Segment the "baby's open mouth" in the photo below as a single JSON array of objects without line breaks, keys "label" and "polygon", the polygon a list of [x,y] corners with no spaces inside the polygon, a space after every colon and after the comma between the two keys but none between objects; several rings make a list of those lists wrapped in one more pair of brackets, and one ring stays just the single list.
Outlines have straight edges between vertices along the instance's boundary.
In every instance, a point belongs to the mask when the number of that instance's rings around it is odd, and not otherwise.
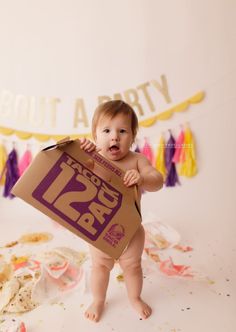
[{"label": "baby's open mouth", "polygon": [[109,151],[112,151],[110,152],[114,151],[118,151],[119,150],[119,146],[117,145],[112,145],[109,149]]}]

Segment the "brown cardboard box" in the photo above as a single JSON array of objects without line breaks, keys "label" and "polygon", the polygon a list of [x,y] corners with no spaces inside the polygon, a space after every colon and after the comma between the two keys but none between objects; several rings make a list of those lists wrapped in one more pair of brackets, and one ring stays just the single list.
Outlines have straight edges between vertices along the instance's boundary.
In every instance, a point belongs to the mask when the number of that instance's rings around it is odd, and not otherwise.
[{"label": "brown cardboard box", "polygon": [[80,145],[79,140],[65,140],[57,144],[47,148],[38,153],[27,170],[14,186],[12,193],[21,198],[59,223],[83,239],[116,259],[120,256],[140,225],[141,221],[140,208],[137,196],[137,191],[136,187],[128,188],[124,186],[123,181],[124,172],[116,166],[96,152],[88,153],[80,149]]}]

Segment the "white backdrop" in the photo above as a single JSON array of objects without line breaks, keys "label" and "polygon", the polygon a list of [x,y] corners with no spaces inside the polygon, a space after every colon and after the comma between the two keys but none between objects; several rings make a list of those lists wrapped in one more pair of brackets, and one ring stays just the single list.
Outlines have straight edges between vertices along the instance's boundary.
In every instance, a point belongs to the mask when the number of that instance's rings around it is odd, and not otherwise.
[{"label": "white backdrop", "polygon": [[[87,114],[90,119],[97,102],[97,97],[103,95],[113,95],[154,79],[160,82],[160,76],[164,74],[167,79],[172,104],[167,104],[159,92],[152,92],[156,114],[190,97],[200,90],[204,90],[207,96],[202,102],[191,107],[187,112],[176,114],[168,121],[158,122],[150,128],[140,130],[140,137],[148,136],[152,145],[156,145],[162,132],[170,128],[176,136],[179,131],[179,125],[188,121],[196,138],[199,174],[191,179],[181,179],[182,185],[174,188],[165,188],[159,193],[145,194],[143,198],[143,215],[152,214],[158,219],[183,227],[190,227],[200,232],[224,227],[226,237],[234,234],[231,223],[235,218],[234,192],[235,186],[235,108],[236,94],[235,90],[236,78],[236,36],[235,23],[236,2],[232,0],[187,1],[135,0],[94,0],[80,1],[76,0],[6,1],[0,0],[0,91],[9,90],[15,95],[59,98],[57,127],[53,128],[46,126],[37,129],[38,132],[75,133],[80,130],[73,128],[73,115],[75,98],[81,98],[85,101]],[[0,198],[1,216],[11,213],[13,218],[26,213],[24,205],[14,200],[6,205],[6,199]],[[32,131],[28,124],[18,124],[13,117],[0,116],[0,125]],[[15,137],[2,137],[9,146],[11,140],[16,140],[19,148],[24,149],[26,143],[20,141]],[[34,210],[27,209],[27,216],[31,217],[38,213]],[[147,118],[151,114],[141,96]],[[13,207],[9,213],[9,206]]]}]

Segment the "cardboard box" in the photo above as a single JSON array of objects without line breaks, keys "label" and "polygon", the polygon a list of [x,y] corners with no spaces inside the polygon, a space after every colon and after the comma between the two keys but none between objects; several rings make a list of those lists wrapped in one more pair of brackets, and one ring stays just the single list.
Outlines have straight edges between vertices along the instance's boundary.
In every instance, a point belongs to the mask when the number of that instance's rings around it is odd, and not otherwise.
[{"label": "cardboard box", "polygon": [[121,255],[140,225],[141,219],[139,202],[137,196],[137,187],[128,188],[124,186],[123,181],[124,172],[119,168],[96,152],[88,153],[80,149],[80,145],[79,140],[69,140],[67,139],[45,149],[38,153],[29,167],[12,189],[12,193],[30,204],[80,237],[114,258],[117,259]]}]

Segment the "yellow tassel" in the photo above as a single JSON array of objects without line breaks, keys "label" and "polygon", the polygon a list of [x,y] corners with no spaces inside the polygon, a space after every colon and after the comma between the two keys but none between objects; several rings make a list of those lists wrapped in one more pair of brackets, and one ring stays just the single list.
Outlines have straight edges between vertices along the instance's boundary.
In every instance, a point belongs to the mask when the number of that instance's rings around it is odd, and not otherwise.
[{"label": "yellow tassel", "polygon": [[197,168],[195,150],[195,146],[193,137],[190,128],[187,127],[184,134],[184,149],[183,147],[184,157],[179,171],[179,175],[189,177],[193,177],[197,172]]},{"label": "yellow tassel", "polygon": [[7,155],[5,147],[1,144],[0,145],[0,185],[4,185],[5,181],[5,172],[3,173],[6,163],[7,159]]},{"label": "yellow tassel", "polygon": [[156,164],[155,162],[156,169],[163,175],[164,179],[166,175],[165,158],[164,156],[165,148],[165,142],[163,136],[161,136],[159,144],[157,151]]}]

